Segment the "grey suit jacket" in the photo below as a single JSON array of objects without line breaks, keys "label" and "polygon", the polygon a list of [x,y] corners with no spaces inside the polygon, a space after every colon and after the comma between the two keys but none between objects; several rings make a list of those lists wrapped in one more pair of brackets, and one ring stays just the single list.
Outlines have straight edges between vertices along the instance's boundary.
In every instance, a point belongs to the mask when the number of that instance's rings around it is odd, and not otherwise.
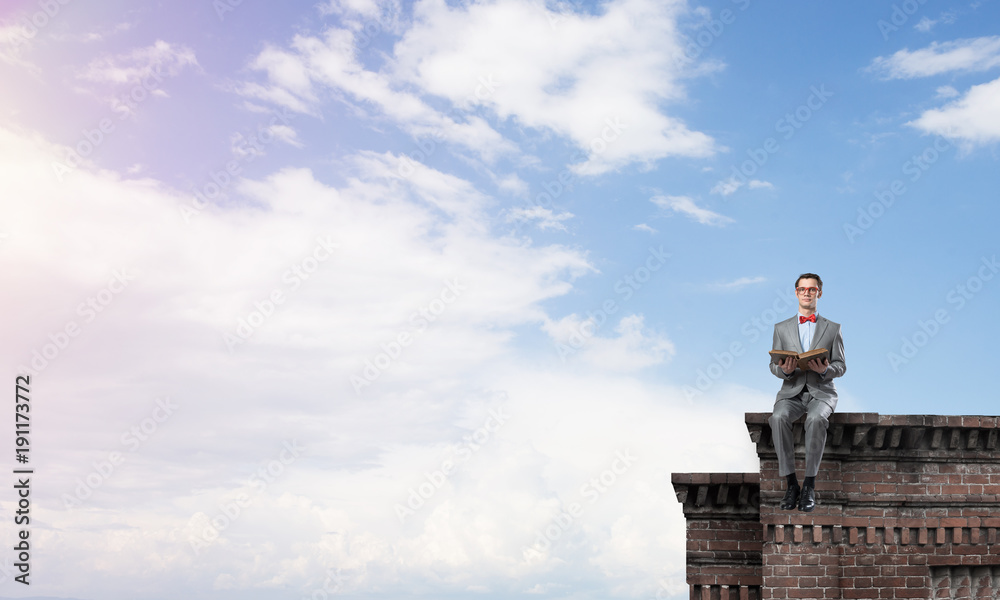
[{"label": "grey suit jacket", "polygon": [[797,369],[790,375],[786,376],[779,365],[770,362],[770,369],[773,374],[783,380],[782,386],[777,395],[776,400],[793,397],[799,394],[805,389],[814,397],[822,400],[835,410],[838,397],[833,379],[844,375],[846,371],[844,348],[841,332],[841,325],[818,315],[811,348],[802,349],[798,329],[798,315],[774,325],[773,350],[788,350],[798,352],[820,348],[827,348],[830,352],[830,361],[825,376],[810,370]]}]

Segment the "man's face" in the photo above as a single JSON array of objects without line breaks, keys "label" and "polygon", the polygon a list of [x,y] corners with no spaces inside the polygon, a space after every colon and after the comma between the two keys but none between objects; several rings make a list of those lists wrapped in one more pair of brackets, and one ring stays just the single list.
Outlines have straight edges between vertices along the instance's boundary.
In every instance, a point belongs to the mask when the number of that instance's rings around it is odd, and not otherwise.
[{"label": "man's face", "polygon": [[808,278],[804,278],[799,280],[796,290],[796,294],[799,301],[800,309],[806,310],[810,312],[815,312],[818,299],[822,296],[822,290],[819,289],[819,283],[816,279]]}]

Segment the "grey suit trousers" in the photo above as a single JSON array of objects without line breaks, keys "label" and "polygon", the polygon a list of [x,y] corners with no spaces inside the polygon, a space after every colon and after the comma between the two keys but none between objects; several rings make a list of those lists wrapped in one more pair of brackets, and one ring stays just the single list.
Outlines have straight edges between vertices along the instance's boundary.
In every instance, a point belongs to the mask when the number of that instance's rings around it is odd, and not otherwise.
[{"label": "grey suit trousers", "polygon": [[813,477],[817,475],[826,442],[829,415],[834,411],[829,404],[810,395],[807,390],[794,397],[777,400],[769,421],[772,431],[773,440],[779,463],[779,476],[786,476],[795,472],[793,423],[805,413],[805,446],[806,456],[805,477]]}]

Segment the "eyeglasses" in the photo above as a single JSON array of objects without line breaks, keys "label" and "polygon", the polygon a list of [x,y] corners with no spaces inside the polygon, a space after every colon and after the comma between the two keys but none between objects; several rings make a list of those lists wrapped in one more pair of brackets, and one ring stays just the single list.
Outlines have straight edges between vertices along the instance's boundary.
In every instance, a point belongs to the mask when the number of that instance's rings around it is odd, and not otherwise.
[{"label": "eyeglasses", "polygon": [[815,287],[797,287],[795,291],[799,294],[815,294],[819,292],[819,288]]}]

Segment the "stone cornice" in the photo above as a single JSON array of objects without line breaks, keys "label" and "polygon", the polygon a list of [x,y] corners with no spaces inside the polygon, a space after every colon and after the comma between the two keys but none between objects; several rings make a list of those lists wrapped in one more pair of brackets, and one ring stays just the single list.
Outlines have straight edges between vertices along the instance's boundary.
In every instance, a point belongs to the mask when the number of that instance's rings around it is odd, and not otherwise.
[{"label": "stone cornice", "polygon": [[678,501],[682,506],[685,518],[720,518],[755,519],[759,518],[760,495],[760,477],[758,473],[672,473],[672,482]]},{"label": "stone cornice", "polygon": [[[831,415],[824,460],[900,460],[938,462],[996,462],[1000,444],[1000,417],[990,416],[888,415],[874,413],[835,413]],[[770,413],[746,413],[745,417],[750,436],[761,458],[775,457],[768,420]],[[796,429],[796,442],[800,442],[802,428],[800,424]]]}]

